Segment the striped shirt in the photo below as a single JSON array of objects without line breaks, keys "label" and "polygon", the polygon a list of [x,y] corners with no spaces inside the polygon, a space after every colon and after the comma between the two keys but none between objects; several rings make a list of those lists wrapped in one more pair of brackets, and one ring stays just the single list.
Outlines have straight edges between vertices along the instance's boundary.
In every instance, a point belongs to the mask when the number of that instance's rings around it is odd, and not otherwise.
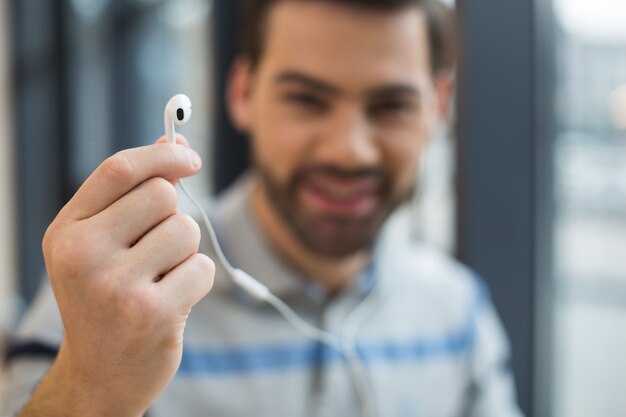
[{"label": "striped shirt", "polygon": [[[358,356],[365,369],[367,392],[378,417],[459,417],[463,416],[516,417],[521,415],[516,403],[512,378],[508,368],[509,350],[505,335],[483,284],[472,272],[446,255],[410,238],[407,210],[399,209],[385,224],[377,240],[370,266],[342,292],[331,297],[322,288],[291,269],[272,251],[255,221],[249,205],[250,181],[244,178],[237,183],[211,207],[212,218],[222,247],[232,264],[248,272],[263,283],[309,323],[343,337],[350,331],[356,342]],[[358,416],[361,412],[350,369],[342,354],[327,346],[310,340],[300,334],[270,306],[249,297],[233,286],[218,267],[213,291],[194,308],[186,326],[183,358],[176,377],[149,411],[151,417],[269,417],[284,416],[297,417]],[[63,336],[62,322],[51,289],[46,284],[16,334],[14,348],[9,352],[8,413],[15,412],[22,406],[50,364]],[[359,327],[346,324],[346,320],[367,296]],[[203,238],[200,251],[212,255],[207,239]]]}]

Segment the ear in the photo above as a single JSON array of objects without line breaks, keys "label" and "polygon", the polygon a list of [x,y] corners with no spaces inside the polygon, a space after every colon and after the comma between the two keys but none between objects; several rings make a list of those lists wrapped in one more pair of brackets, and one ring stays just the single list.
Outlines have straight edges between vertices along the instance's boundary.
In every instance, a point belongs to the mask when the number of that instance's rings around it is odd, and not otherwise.
[{"label": "ear", "polygon": [[247,132],[250,128],[250,117],[252,81],[253,78],[251,62],[247,57],[241,56],[236,59],[231,68],[230,71],[226,93],[226,99],[232,122],[237,130],[241,132]]},{"label": "ear", "polygon": [[451,108],[451,104],[455,87],[454,75],[452,71],[446,71],[436,75],[434,80],[435,92],[437,96],[437,113],[439,121],[445,123],[449,120]]}]

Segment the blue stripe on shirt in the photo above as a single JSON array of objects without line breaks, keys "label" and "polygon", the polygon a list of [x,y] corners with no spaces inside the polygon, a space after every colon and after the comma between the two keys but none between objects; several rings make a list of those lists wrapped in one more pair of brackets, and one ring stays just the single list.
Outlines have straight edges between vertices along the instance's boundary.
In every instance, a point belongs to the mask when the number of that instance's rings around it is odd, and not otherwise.
[{"label": "blue stripe on shirt", "polygon": [[[319,355],[317,350],[319,346],[314,342],[304,344],[263,347],[255,347],[224,349],[185,349],[179,371],[180,375],[211,375],[235,373],[254,373],[262,371],[275,371],[293,368],[306,368],[320,366],[325,364],[342,360],[342,355],[329,346],[322,346],[323,354]],[[472,346],[473,338],[473,326],[469,326],[457,334],[440,339],[430,340],[419,339],[405,342],[394,342],[359,344],[358,351],[364,362],[368,364],[391,362],[397,362],[407,360],[422,360],[439,356],[453,356],[464,352]]]},{"label": "blue stripe on shirt", "polygon": [[[185,349],[178,375],[203,375],[248,374],[269,371],[277,371],[295,368],[311,368],[343,360],[342,354],[327,346],[322,346],[322,355],[319,354],[319,347],[315,341],[303,344],[272,346],[228,348],[222,349]],[[472,348],[474,341],[476,318],[479,310],[490,302],[483,286],[477,284],[477,292],[465,323],[456,333],[439,338],[427,339],[419,338],[414,340],[371,343],[362,343],[358,345],[358,353],[366,364],[389,363],[412,360],[418,361],[439,357],[448,357],[461,354]]]}]

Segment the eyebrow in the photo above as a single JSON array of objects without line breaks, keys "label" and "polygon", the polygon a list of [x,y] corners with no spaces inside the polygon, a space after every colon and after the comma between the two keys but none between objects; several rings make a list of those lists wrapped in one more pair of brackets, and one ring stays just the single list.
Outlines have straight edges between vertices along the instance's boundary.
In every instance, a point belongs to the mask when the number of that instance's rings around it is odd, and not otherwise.
[{"label": "eyebrow", "polygon": [[411,96],[417,98],[421,97],[422,94],[418,88],[411,85],[400,84],[396,85],[385,86],[373,89],[367,93],[367,96],[371,98],[377,98],[393,96],[402,95]]},{"label": "eyebrow", "polygon": [[[326,94],[337,96],[342,94],[341,89],[331,84],[308,75],[301,72],[300,71],[286,71],[278,75],[275,80],[276,84],[289,83],[293,83],[300,84]],[[407,95],[419,98],[421,94],[420,90],[415,86],[408,84],[392,84],[387,86],[376,87],[366,92],[366,96],[370,98],[377,98],[394,95]]]},{"label": "eyebrow", "polygon": [[336,96],[341,94],[340,89],[330,84],[300,72],[294,71],[287,71],[280,74],[276,77],[276,84],[289,83],[297,83],[328,94]]}]

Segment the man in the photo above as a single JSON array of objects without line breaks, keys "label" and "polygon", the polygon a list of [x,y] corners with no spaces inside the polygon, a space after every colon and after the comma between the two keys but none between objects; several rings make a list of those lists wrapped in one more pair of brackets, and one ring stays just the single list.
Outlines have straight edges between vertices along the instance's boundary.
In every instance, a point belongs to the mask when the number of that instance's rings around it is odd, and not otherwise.
[{"label": "man", "polygon": [[[198,253],[200,233],[196,222],[176,210],[175,179],[195,174],[201,168],[198,156],[183,145],[160,144],[121,152],[104,162],[89,178],[50,226],[42,243],[49,277],[59,313],[51,292],[45,290],[22,327],[20,340],[59,349],[54,361],[20,356],[11,361],[11,394],[16,409],[27,401],[19,416],[139,416],[148,410],[151,416],[332,416],[347,415],[406,416],[519,416],[507,367],[508,352],[502,329],[478,279],[451,259],[410,239],[401,205],[411,195],[420,153],[447,106],[450,83],[445,18],[436,0],[324,1],[255,0],[248,3],[245,50],[233,68],[228,99],[235,126],[250,134],[254,167],[210,209],[221,244],[231,263],[255,276],[307,321],[356,345],[361,372],[354,372],[340,353],[301,335],[275,310],[237,290],[218,268],[215,287],[208,297],[215,268],[209,258]],[[213,253],[204,240],[200,252]]]}]

